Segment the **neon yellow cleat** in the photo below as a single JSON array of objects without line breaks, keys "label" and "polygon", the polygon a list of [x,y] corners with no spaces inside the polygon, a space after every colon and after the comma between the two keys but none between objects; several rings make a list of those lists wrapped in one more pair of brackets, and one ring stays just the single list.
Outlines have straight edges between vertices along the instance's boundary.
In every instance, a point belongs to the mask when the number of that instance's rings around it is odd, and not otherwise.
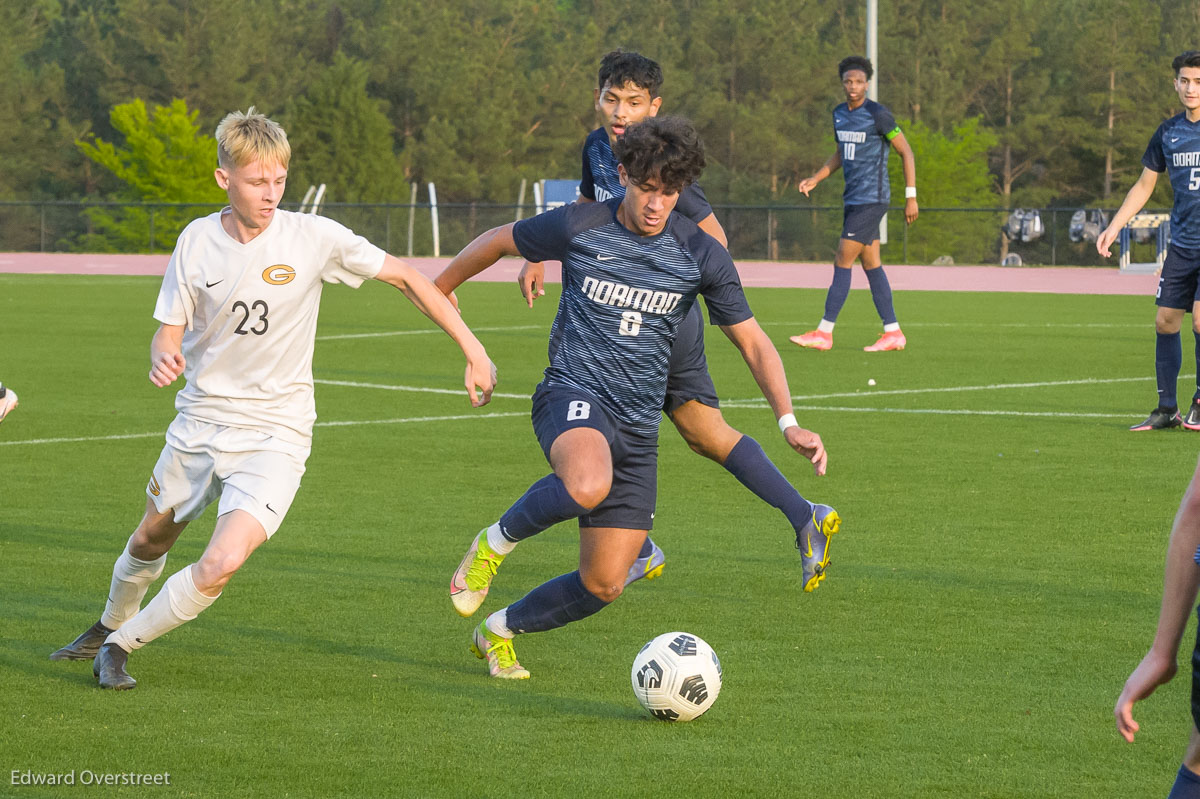
[{"label": "neon yellow cleat", "polygon": [[665,554],[654,541],[649,539],[652,549],[651,554],[644,558],[638,557],[628,572],[625,587],[642,578],[652,580],[662,575],[665,562]]},{"label": "neon yellow cleat", "polygon": [[487,543],[486,529],[478,534],[452,577],[450,592],[450,596],[456,610],[462,617],[469,617],[480,607],[487,595],[492,579],[505,556],[492,551]]},{"label": "neon yellow cleat", "polygon": [[492,633],[486,626],[486,619],[474,631],[470,650],[478,658],[486,660],[489,676],[502,679],[530,679],[530,673],[517,662],[512,640]]},{"label": "neon yellow cleat", "polygon": [[829,563],[829,539],[840,530],[841,520],[836,510],[826,505],[814,505],[813,520],[805,526],[798,536],[797,544],[802,557],[802,573],[805,592],[813,592],[825,578],[825,571]]}]

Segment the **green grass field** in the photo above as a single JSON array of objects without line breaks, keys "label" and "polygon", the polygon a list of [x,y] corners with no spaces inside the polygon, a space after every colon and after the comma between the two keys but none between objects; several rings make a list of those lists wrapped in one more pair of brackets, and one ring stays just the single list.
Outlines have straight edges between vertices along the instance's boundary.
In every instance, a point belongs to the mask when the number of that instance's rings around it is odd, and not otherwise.
[{"label": "green grass field", "polygon": [[[1183,675],[1139,707],[1140,739],[1128,746],[1114,732],[1111,709],[1124,679],[1153,637],[1169,525],[1195,462],[1200,438],[1180,431],[1134,435],[1125,430],[1153,407],[1151,301],[1147,298],[909,292],[896,298],[911,348],[898,354],[865,354],[879,326],[867,292],[853,291],[829,353],[798,352],[786,339],[817,320],[823,291],[751,289],[755,313],[781,349],[802,424],[821,433],[832,456],[824,479],[787,450],[736,350],[711,328],[708,356],[730,423],[759,440],[804,495],[837,506],[845,521],[821,590],[804,595],[790,528],[721,469],[691,453],[669,425],[663,429],[656,538],[669,554],[663,579],[635,584],[611,609],[569,628],[518,639],[518,653],[534,677],[517,685],[491,681],[466,649],[472,622],[456,617],[446,595],[449,577],[473,535],[547,470],[528,421],[528,396],[540,376],[557,287],[531,312],[509,285],[468,285],[459,299],[500,369],[502,397],[477,412],[457,393],[463,367],[456,348],[389,287],[326,290],[314,369],[317,380],[452,390],[444,394],[320,383],[313,455],[297,500],[281,531],[250,560],[210,611],[130,658],[136,691],[100,692],[86,663],[52,663],[46,656],[99,617],[114,561],[141,513],[145,484],[173,412],[172,393],[145,380],[157,279],[0,276],[0,376],[19,392],[22,406],[0,428],[0,676],[0,796],[310,797],[607,796],[1025,797],[1162,796],[1173,780],[1189,727],[1186,641]],[[629,689],[629,664],[644,641],[675,628],[701,634],[721,656],[726,681],[714,709],[693,724],[671,725],[644,718]],[[576,564],[576,534],[566,523],[523,545],[503,566],[484,610],[497,608]],[[84,771],[171,773],[170,788],[36,788],[11,785],[10,772]],[[169,558],[167,574],[198,558],[215,522],[212,510],[186,531]],[[1191,341],[1186,339],[1182,401],[1190,395]],[[412,335],[326,338],[410,330]]]}]

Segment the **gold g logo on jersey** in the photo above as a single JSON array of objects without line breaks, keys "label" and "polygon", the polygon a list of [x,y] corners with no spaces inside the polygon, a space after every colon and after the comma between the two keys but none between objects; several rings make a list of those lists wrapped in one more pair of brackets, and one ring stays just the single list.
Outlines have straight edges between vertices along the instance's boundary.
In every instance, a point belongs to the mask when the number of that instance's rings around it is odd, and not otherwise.
[{"label": "gold g logo on jersey", "polygon": [[265,282],[275,285],[282,285],[290,282],[294,279],[296,274],[293,268],[284,264],[276,264],[266,268],[262,273],[262,277]]},{"label": "gold g logo on jersey", "polygon": [[156,479],[152,474],[148,486],[148,490],[152,495],[156,497],[160,496],[161,490],[160,485]]}]

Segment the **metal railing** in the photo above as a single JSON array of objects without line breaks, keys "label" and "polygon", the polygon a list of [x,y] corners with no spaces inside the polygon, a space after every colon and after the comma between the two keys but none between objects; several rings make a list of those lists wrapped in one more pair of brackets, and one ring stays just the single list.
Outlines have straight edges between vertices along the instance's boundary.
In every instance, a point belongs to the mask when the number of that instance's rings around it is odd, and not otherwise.
[{"label": "metal railing", "polygon": [[[132,203],[57,201],[0,201],[0,252],[170,252],[180,231],[193,219],[220,209],[222,204],[184,203]],[[1091,242],[1071,242],[1069,227],[1076,208],[1040,208],[1045,231],[1033,242],[1010,241],[1004,249],[1001,229],[1011,211],[1001,208],[923,208],[915,225],[905,226],[901,207],[889,211],[888,240],[881,250],[885,263],[931,263],[946,256],[957,264],[999,264],[1004,250],[1018,254],[1025,265],[1114,266],[1117,259],[1102,259]],[[427,203],[325,203],[320,213],[341,222],[385,249],[399,255],[432,255],[438,237],[442,255],[453,255],[484,230],[535,213],[533,205],[441,202],[434,207]],[[842,206],[756,205],[714,205],[714,209],[729,238],[731,252],[738,259],[828,263],[834,258],[842,222]],[[1133,261],[1154,261],[1154,244],[1134,244]],[[296,203],[281,206],[295,211]]]}]

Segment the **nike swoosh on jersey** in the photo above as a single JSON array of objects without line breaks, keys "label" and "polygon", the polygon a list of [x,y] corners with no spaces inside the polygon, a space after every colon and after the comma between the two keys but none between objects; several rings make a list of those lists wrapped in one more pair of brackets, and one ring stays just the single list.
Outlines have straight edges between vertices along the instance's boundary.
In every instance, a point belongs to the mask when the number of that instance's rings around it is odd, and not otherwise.
[{"label": "nike swoosh on jersey", "polygon": [[597,260],[603,261],[607,261],[616,259],[619,256],[611,255],[597,255]]},{"label": "nike swoosh on jersey", "polygon": [[273,514],[278,515],[277,511],[276,511],[272,508],[271,507],[269,503],[265,504],[266,509],[273,513]]},{"label": "nike swoosh on jersey", "polygon": [[1177,137],[1174,137],[1170,138],[1170,143],[1172,143],[1172,144],[1178,141],[1180,139]]},{"label": "nike swoosh on jersey", "polygon": [[206,288],[211,288],[225,281],[223,279],[211,283],[207,282],[206,283]]}]

